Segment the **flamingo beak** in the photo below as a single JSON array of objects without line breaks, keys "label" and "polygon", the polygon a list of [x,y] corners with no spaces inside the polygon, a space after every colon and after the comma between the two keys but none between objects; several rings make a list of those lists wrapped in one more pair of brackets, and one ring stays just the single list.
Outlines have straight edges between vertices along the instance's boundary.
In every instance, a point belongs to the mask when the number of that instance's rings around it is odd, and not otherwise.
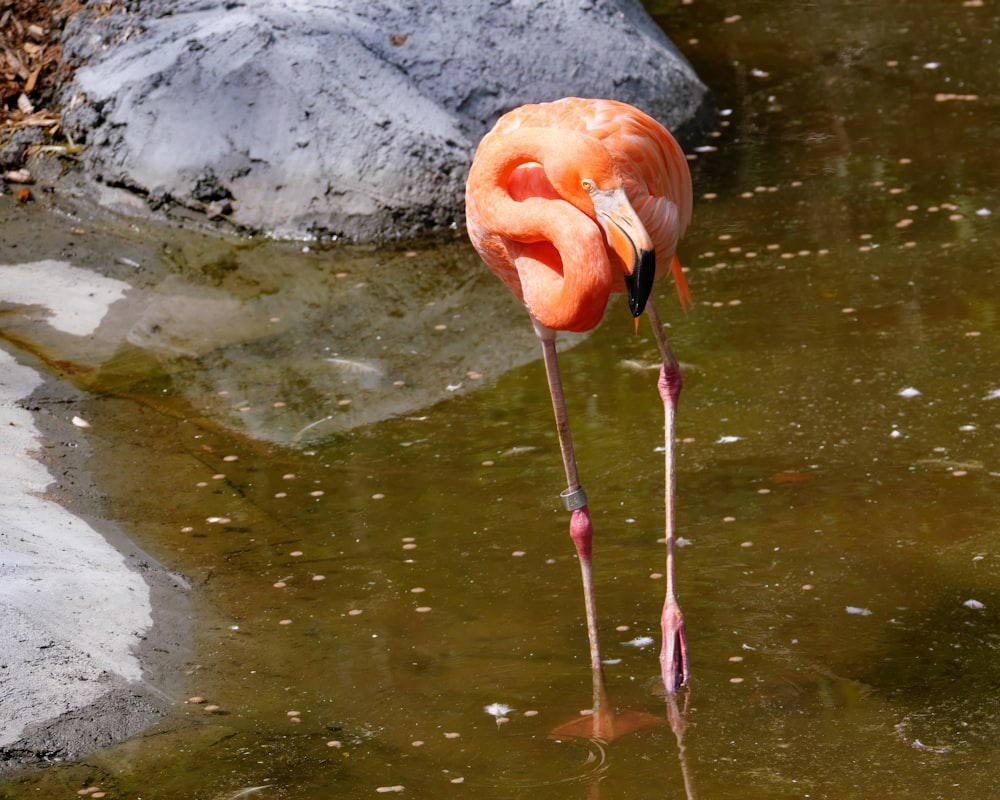
[{"label": "flamingo beak", "polygon": [[605,233],[609,246],[619,257],[626,268],[625,281],[630,312],[637,318],[643,311],[651,291],[656,272],[655,251],[650,237],[638,215],[629,201],[623,188],[607,191],[596,191],[591,194],[597,219]]}]

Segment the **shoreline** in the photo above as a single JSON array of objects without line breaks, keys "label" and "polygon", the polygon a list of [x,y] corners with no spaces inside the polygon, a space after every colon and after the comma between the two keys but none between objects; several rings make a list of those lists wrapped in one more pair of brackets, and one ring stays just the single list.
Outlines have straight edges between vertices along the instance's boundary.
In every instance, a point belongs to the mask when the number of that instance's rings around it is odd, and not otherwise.
[{"label": "shoreline", "polygon": [[74,409],[86,400],[85,393],[25,362],[25,354],[0,347],[0,417],[6,430],[0,455],[4,499],[0,505],[0,603],[7,630],[0,642],[3,666],[0,683],[0,775],[34,766],[75,759],[136,735],[172,712],[183,699],[184,667],[189,656],[192,630],[190,587],[181,576],[171,573],[131,540],[116,523],[102,515],[102,499],[91,477],[86,429],[73,425]]}]

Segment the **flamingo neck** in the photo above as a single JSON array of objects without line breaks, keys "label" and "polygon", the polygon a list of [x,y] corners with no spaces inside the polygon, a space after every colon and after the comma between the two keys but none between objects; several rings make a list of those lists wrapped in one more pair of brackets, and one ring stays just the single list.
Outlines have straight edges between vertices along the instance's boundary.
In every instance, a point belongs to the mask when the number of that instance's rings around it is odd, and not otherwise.
[{"label": "flamingo neck", "polygon": [[[482,227],[501,235],[517,275],[517,282],[504,278],[524,303],[532,317],[553,330],[583,331],[595,327],[603,315],[612,286],[612,271],[603,234],[595,220],[583,210],[585,193],[573,197],[565,186],[560,192],[560,165],[571,163],[582,135],[571,132],[535,128],[488,136],[474,164],[476,185],[489,187],[479,201]],[[516,170],[526,164],[540,164],[545,180],[537,168],[530,174]]]}]

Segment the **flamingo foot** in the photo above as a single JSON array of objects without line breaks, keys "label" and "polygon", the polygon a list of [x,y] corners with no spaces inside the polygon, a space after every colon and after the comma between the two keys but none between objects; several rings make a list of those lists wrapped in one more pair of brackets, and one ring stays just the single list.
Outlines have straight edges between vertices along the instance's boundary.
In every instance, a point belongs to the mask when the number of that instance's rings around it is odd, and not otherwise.
[{"label": "flamingo foot", "polygon": [[632,711],[619,712],[609,709],[604,709],[582,715],[553,729],[549,734],[549,739],[577,738],[594,739],[607,742],[634,732],[663,725],[665,719],[644,712]]},{"label": "flamingo foot", "polygon": [[680,607],[675,600],[666,600],[661,618],[662,646],[660,657],[661,671],[665,692],[669,695],[674,694],[686,683],[690,676],[684,620]]}]

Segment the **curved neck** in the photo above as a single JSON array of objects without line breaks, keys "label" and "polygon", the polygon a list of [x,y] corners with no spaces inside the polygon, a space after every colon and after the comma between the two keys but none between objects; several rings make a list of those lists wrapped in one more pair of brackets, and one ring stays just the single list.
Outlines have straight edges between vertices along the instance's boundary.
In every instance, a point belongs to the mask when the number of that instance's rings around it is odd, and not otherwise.
[{"label": "curved neck", "polygon": [[[482,226],[501,236],[518,275],[522,300],[534,318],[553,330],[587,331],[597,325],[605,309],[613,278],[604,235],[596,222],[584,209],[590,198],[561,175],[560,165],[571,166],[575,150],[594,145],[580,141],[589,138],[575,132],[542,128],[526,128],[504,133],[492,132],[482,141],[468,180],[481,189],[476,200]],[[540,164],[548,183],[539,176],[519,188],[517,201],[510,192],[516,168],[531,163]]]}]

